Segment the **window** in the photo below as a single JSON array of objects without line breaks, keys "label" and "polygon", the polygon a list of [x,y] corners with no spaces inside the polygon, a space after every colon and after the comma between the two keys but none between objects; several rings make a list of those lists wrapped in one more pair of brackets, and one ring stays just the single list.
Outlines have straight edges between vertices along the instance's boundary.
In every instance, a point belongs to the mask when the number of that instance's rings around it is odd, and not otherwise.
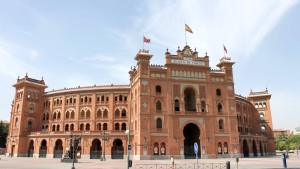
[{"label": "window", "polygon": [[103,113],[103,117],[108,117],[108,112],[106,108]]},{"label": "window", "polygon": [[60,125],[57,125],[57,131],[60,131]]},{"label": "window", "polygon": [[80,131],[83,131],[84,127],[84,124],[81,123],[80,126]]},{"label": "window", "polygon": [[201,101],[201,112],[206,112],[206,105],[205,101]]},{"label": "window", "polygon": [[221,118],[218,123],[219,123],[219,129],[222,130],[224,129],[224,122]]},{"label": "window", "polygon": [[45,120],[46,118],[46,114],[43,114],[43,119],[41,120]]},{"label": "window", "polygon": [[108,102],[109,101],[109,97],[106,97],[106,101]]},{"label": "window", "polygon": [[104,99],[104,96],[101,96],[101,100],[103,103]]},{"label": "window", "polygon": [[121,117],[126,117],[126,111],[127,110],[123,109],[121,115]]},{"label": "window", "polygon": [[156,109],[157,111],[161,111],[162,110],[162,106],[160,101],[157,101],[156,104]]},{"label": "window", "polygon": [[86,118],[90,118],[90,110],[87,110],[86,113]]},{"label": "window", "polygon": [[178,99],[176,99],[174,105],[175,103],[174,107],[174,111],[180,111],[180,104]]},{"label": "window", "polygon": [[61,115],[60,111],[59,110],[57,117],[57,119],[60,119]]},{"label": "window", "polygon": [[218,112],[222,112],[222,104],[220,102],[218,105]]},{"label": "window", "polygon": [[218,154],[222,154],[222,143],[220,142],[218,142],[217,146]]},{"label": "window", "polygon": [[17,110],[15,111],[19,112],[19,104],[17,104]]},{"label": "window", "polygon": [[86,131],[89,131],[90,129],[90,124],[88,122],[86,125]]},{"label": "window", "polygon": [[69,124],[66,124],[65,127],[65,131],[69,131]]},{"label": "window", "polygon": [[85,114],[84,110],[82,110],[80,116],[82,118],[86,117],[85,116]]},{"label": "window", "polygon": [[74,124],[71,124],[70,127],[70,131],[74,131]]},{"label": "window", "polygon": [[32,120],[28,120],[28,129],[31,129],[32,127]]},{"label": "window", "polygon": [[56,127],[54,124],[52,127],[52,131],[55,131]]},{"label": "window", "polygon": [[192,88],[188,88],[186,89],[185,89],[184,93],[185,109],[187,111],[196,111],[196,97],[195,92]]},{"label": "window", "polygon": [[97,130],[101,130],[101,123],[98,123],[97,126]]},{"label": "window", "polygon": [[90,96],[89,98],[89,102],[91,103],[92,102],[92,98]]},{"label": "window", "polygon": [[221,90],[220,89],[216,89],[216,94],[217,96],[221,96]]},{"label": "window", "polygon": [[120,126],[119,123],[116,123],[115,126],[115,130],[120,130]]},{"label": "window", "polygon": [[157,118],[156,121],[156,128],[158,129],[162,129],[162,119],[161,118]]},{"label": "window", "polygon": [[260,120],[265,120],[264,115],[265,114],[261,113],[258,115],[260,116]]},{"label": "window", "polygon": [[264,108],[268,107],[266,106],[266,102],[263,103],[263,108]]},{"label": "window", "polygon": [[115,113],[115,117],[120,117],[120,110],[118,109],[116,109]]},{"label": "window", "polygon": [[156,88],[156,93],[159,94],[161,93],[161,86],[157,85]]},{"label": "window", "polygon": [[97,102],[100,102],[100,97],[97,97]]},{"label": "window", "polygon": [[127,96],[124,96],[124,100],[126,103],[127,99]]},{"label": "window", "polygon": [[34,106],[35,105],[31,104],[29,106],[29,113],[31,113],[32,114],[34,110]]},{"label": "window", "polygon": [[86,103],[88,100],[87,96],[84,97],[84,102]]},{"label": "window", "polygon": [[56,112],[54,112],[53,115],[53,119],[56,119]]},{"label": "window", "polygon": [[119,97],[119,101],[122,101],[123,100],[123,96],[121,94]]},{"label": "window", "polygon": [[107,123],[104,123],[103,126],[103,130],[107,130]]},{"label": "window", "polygon": [[74,119],[75,113],[72,109],[71,116],[71,118]]},{"label": "window", "polygon": [[68,110],[66,113],[66,119],[69,119],[70,115],[70,112]]},{"label": "window", "polygon": [[115,102],[118,101],[118,97],[116,95],[115,98]]},{"label": "window", "polygon": [[102,116],[102,112],[99,108],[97,111],[96,117],[101,117]]},{"label": "window", "polygon": [[121,128],[121,130],[125,131],[126,129],[126,123],[122,123]]},{"label": "window", "polygon": [[72,98],[70,98],[70,103],[72,103]]}]

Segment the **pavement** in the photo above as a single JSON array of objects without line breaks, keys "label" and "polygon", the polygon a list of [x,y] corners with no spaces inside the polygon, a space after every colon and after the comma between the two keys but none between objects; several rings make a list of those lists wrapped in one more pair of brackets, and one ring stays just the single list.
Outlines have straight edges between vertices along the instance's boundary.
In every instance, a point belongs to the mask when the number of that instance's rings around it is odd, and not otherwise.
[{"label": "pavement", "polygon": [[[215,159],[199,159],[198,163],[200,167],[199,169],[209,169],[213,166],[217,169],[226,169],[225,165],[228,160],[230,163],[231,169],[278,169],[283,167],[281,156],[276,156],[272,157],[250,158],[240,158],[237,166],[235,158]],[[12,158],[5,156],[0,155],[0,169],[72,169],[72,163],[64,163],[60,162],[60,159],[46,158],[42,158],[14,157]],[[79,159],[79,162],[74,164],[75,169],[127,169],[127,159],[115,160],[107,159],[107,161],[101,161],[98,159]],[[133,165],[132,169],[170,169],[172,168],[170,160],[133,160]],[[174,169],[180,168],[195,169],[196,160],[175,160],[175,165]],[[300,156],[294,155],[287,159],[287,167],[290,169],[300,169]],[[214,163],[215,165],[205,165]]]}]

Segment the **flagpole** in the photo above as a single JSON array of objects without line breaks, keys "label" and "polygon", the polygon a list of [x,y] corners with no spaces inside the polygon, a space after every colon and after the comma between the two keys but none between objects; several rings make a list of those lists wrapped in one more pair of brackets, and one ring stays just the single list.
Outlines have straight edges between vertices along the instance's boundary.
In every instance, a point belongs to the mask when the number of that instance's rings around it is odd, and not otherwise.
[{"label": "flagpole", "polygon": [[144,49],[144,34],[143,36],[143,51]]},{"label": "flagpole", "polygon": [[186,46],[187,44],[187,39],[186,32],[185,30],[185,34]]}]

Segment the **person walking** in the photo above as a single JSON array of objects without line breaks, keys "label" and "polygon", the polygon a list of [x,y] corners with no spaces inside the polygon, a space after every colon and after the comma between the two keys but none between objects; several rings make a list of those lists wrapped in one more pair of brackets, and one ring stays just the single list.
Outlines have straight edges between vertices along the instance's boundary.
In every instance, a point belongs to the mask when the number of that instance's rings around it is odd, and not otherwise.
[{"label": "person walking", "polygon": [[175,157],[171,156],[171,163],[172,167],[170,168],[175,169],[174,166],[174,158]]}]

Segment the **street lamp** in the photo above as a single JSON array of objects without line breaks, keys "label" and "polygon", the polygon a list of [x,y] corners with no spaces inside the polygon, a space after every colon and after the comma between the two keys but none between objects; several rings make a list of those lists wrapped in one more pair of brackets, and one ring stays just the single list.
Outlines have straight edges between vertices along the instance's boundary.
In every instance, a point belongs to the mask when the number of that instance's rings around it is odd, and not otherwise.
[{"label": "street lamp", "polygon": [[75,156],[76,158],[75,153],[75,149],[77,149],[77,147],[81,139],[81,136],[76,134],[72,134],[71,132],[70,137],[71,137],[70,140],[70,151],[72,151],[72,156],[71,154],[72,162],[72,168],[70,169],[75,169],[74,162]]},{"label": "street lamp", "polygon": [[101,161],[106,161],[105,154],[105,142],[109,140],[108,135],[109,137],[109,133],[105,132],[101,132],[100,134],[104,143],[103,154],[103,158],[102,156]]}]

